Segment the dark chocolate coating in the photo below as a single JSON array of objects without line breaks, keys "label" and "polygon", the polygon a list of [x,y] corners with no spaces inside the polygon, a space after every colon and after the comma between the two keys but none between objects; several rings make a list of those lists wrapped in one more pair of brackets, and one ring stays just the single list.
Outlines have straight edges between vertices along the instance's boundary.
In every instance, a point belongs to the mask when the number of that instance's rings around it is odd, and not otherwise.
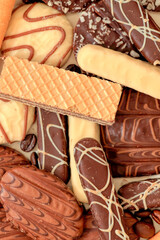
[{"label": "dark chocolate coating", "polygon": [[87,8],[90,4],[94,2],[98,2],[100,0],[42,0],[47,4],[49,4],[47,5],[57,9],[58,10],[66,14],[66,13],[71,12],[79,12]]},{"label": "dark chocolate coating", "polygon": [[81,15],[75,29],[73,47],[75,55],[76,56],[81,47],[82,47],[87,44],[92,44],[101,45],[107,48],[109,48],[125,53],[129,53],[131,56],[136,57],[134,56],[139,57],[138,51],[135,48],[131,43],[128,37],[124,31],[122,30],[117,22],[113,20],[112,16],[109,12],[106,6],[103,1],[98,2],[100,3],[93,4],[84,12]]},{"label": "dark chocolate coating", "polygon": [[160,101],[147,95],[143,94],[131,89],[125,88],[123,91],[122,96],[120,101],[116,118],[115,123],[111,126],[101,126],[101,141],[109,162],[111,165],[112,173],[114,177],[126,177],[147,175],[158,174],[160,171],[160,148],[159,150],[160,142]]},{"label": "dark chocolate coating", "polygon": [[84,138],[79,141],[75,146],[74,151],[75,159],[81,182],[88,199],[88,201],[91,207],[91,211],[99,230],[100,235],[102,239],[111,240],[113,239],[118,240],[123,239],[129,239],[125,231],[126,231],[124,223],[123,215],[123,211],[118,201],[115,189],[112,180],[109,164],[108,164],[103,150],[101,146],[95,139],[89,138]]},{"label": "dark chocolate coating", "polygon": [[67,146],[66,125],[66,117],[62,115],[42,109],[38,108],[37,127],[38,125],[38,148],[39,156],[40,168],[50,172],[54,174],[65,182],[67,182],[69,177],[68,156]]},{"label": "dark chocolate coating", "polygon": [[0,239],[3,240],[32,240],[31,238],[27,236],[23,233],[18,230],[14,229],[12,225],[12,223],[6,221],[6,214],[4,209],[2,208],[0,208]]},{"label": "dark chocolate coating", "polygon": [[77,238],[81,236],[83,229],[83,223],[82,208],[78,204],[73,194],[65,184],[60,179],[53,175],[47,172],[38,169],[34,167],[18,167],[10,170],[6,172],[1,181],[1,189],[0,196],[4,207],[7,212],[7,220],[9,220],[13,223],[15,227],[18,227],[21,231],[25,231],[28,236],[34,239],[48,240],[52,240],[63,239],[65,240]]},{"label": "dark chocolate coating", "polygon": [[132,182],[125,185],[120,188],[118,192],[119,196],[120,201],[121,199],[121,204],[124,209],[134,210],[145,209],[155,208],[160,207],[160,180],[158,179],[147,179],[147,180],[136,182]]},{"label": "dark chocolate coating", "polygon": [[144,57],[147,61],[155,65],[160,64],[160,30],[152,18],[148,13],[148,11],[143,8],[140,4],[139,0],[117,1],[107,0],[103,0],[106,5],[109,11],[122,28],[128,35],[131,41],[135,45],[138,50]]},{"label": "dark chocolate coating", "polygon": [[4,146],[0,146],[0,181],[1,179],[4,174],[8,169],[22,165],[28,165],[30,164],[29,160],[26,159],[22,154],[15,150],[9,147]]}]

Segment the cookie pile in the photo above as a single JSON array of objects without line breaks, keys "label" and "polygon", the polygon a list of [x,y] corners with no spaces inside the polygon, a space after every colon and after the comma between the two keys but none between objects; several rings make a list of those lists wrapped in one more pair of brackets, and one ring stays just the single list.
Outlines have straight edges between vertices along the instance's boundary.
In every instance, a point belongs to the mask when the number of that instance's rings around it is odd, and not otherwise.
[{"label": "cookie pile", "polygon": [[[142,239],[159,240],[160,228],[160,136],[160,97],[159,93],[160,61],[160,28],[152,16],[158,16],[159,4],[156,0],[146,1],[133,0],[125,1],[97,0],[84,0],[72,1],[48,0],[40,1],[36,0],[8,1],[0,7],[4,11],[0,16],[4,24],[0,35],[1,51],[0,96],[0,217],[0,239],[75,240],[138,240]],[[154,14],[148,11],[155,10]]]}]

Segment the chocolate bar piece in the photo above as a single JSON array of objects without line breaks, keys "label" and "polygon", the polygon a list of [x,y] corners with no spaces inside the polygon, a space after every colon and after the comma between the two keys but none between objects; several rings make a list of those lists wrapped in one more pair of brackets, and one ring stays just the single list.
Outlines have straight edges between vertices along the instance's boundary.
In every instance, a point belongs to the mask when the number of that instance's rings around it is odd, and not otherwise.
[{"label": "chocolate bar piece", "polygon": [[60,179],[53,175],[47,172],[31,167],[26,168],[24,167],[17,167],[19,168],[14,168],[6,172],[1,181],[1,199],[4,207],[7,212],[7,220],[9,220],[13,223],[15,227],[18,227],[21,231],[25,231],[28,236],[34,239],[48,240],[53,239],[63,239],[65,240],[77,238],[81,236],[83,229],[83,223],[82,208],[78,204],[73,194],[65,184]]},{"label": "chocolate bar piece", "polygon": [[52,112],[47,111],[43,109],[38,108],[38,116],[37,120],[38,132],[38,148],[39,156],[40,168],[49,171],[53,174],[60,178],[65,182],[67,182],[69,177],[69,168],[68,163],[67,146],[66,125],[66,116],[62,115]]},{"label": "chocolate bar piece", "polygon": [[160,100],[152,97],[143,93],[139,92],[129,88],[124,88],[118,108],[117,114],[131,115],[132,114],[138,115],[143,114],[147,115],[151,114],[156,115],[160,115]]},{"label": "chocolate bar piece", "polygon": [[121,200],[121,204],[124,209],[134,210],[147,209],[160,207],[160,180],[158,179],[150,179],[146,180],[137,182],[132,182],[125,185],[120,188],[118,193],[119,195],[119,199]]},{"label": "chocolate bar piece", "polygon": [[158,26],[157,26],[152,18],[148,13],[148,11],[143,8],[140,4],[139,0],[117,1],[105,0],[104,1],[113,18],[119,23],[121,27],[128,35],[131,41],[136,47],[146,60],[155,65],[159,65],[160,63],[160,30]]},{"label": "chocolate bar piece", "polygon": [[111,14],[108,10],[103,0],[99,2],[91,5],[87,10],[82,13],[79,19],[75,29],[74,36],[74,40],[73,47],[75,55],[76,56],[81,47],[82,47],[87,44],[93,44],[105,46],[105,47],[120,51],[121,52],[129,54],[134,57],[140,57],[140,55],[135,47],[131,43],[126,33],[121,29],[119,25],[113,18]]},{"label": "chocolate bar piece", "polygon": [[129,238],[126,233],[123,216],[123,211],[118,201],[115,190],[112,180],[109,165],[106,160],[105,155],[101,146],[95,139],[89,138],[84,138],[79,141],[75,146],[74,151],[78,170],[81,182],[88,199],[89,203],[91,207],[91,211],[94,218],[98,227],[99,232],[102,239],[114,239],[119,240],[123,238],[124,240]]},{"label": "chocolate bar piece", "polygon": [[22,154],[15,150],[9,147],[4,146],[0,146],[0,180],[4,174],[8,169],[22,165],[22,166],[25,165],[30,165],[29,159],[28,161]]},{"label": "chocolate bar piece", "polygon": [[6,214],[4,209],[2,208],[0,208],[0,239],[3,240],[31,240],[31,238],[27,236],[23,233],[13,228],[12,224],[11,223],[6,221]]}]

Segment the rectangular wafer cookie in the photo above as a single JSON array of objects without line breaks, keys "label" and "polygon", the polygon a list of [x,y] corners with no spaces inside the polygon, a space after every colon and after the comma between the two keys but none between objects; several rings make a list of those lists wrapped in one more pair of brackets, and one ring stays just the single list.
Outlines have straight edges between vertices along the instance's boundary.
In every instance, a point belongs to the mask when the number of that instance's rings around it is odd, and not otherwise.
[{"label": "rectangular wafer cookie", "polygon": [[46,65],[39,64],[35,62],[30,62],[24,59],[19,59],[15,57],[7,57],[4,61],[0,79],[0,96],[4,98],[20,101],[29,105],[41,107],[47,110],[54,111],[64,114],[75,116],[87,119],[104,125],[113,123],[121,95],[122,89],[120,85],[115,83],[112,83],[108,81],[93,77],[89,77],[85,75]]}]

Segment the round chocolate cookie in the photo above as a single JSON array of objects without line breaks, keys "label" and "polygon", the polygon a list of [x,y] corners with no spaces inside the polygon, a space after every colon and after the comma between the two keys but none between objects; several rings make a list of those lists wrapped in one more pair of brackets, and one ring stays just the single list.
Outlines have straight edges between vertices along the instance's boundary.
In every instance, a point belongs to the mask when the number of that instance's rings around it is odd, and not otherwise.
[{"label": "round chocolate cookie", "polygon": [[119,51],[125,53],[129,54],[133,57],[139,58],[140,56],[136,49],[135,48],[131,43],[126,33],[122,30],[117,22],[113,20],[113,19],[106,6],[103,1],[98,2],[100,3],[92,4],[85,12],[84,11],[80,17],[75,29],[74,36],[74,40],[73,47],[75,55],[76,57],[80,48],[87,44],[92,44],[104,46],[104,47]]},{"label": "round chocolate cookie", "polygon": [[58,10],[64,12],[66,14],[68,12],[79,12],[87,8],[90,4],[94,2],[98,2],[100,0],[63,0],[65,1],[57,0],[43,0],[47,5],[57,9]]}]

